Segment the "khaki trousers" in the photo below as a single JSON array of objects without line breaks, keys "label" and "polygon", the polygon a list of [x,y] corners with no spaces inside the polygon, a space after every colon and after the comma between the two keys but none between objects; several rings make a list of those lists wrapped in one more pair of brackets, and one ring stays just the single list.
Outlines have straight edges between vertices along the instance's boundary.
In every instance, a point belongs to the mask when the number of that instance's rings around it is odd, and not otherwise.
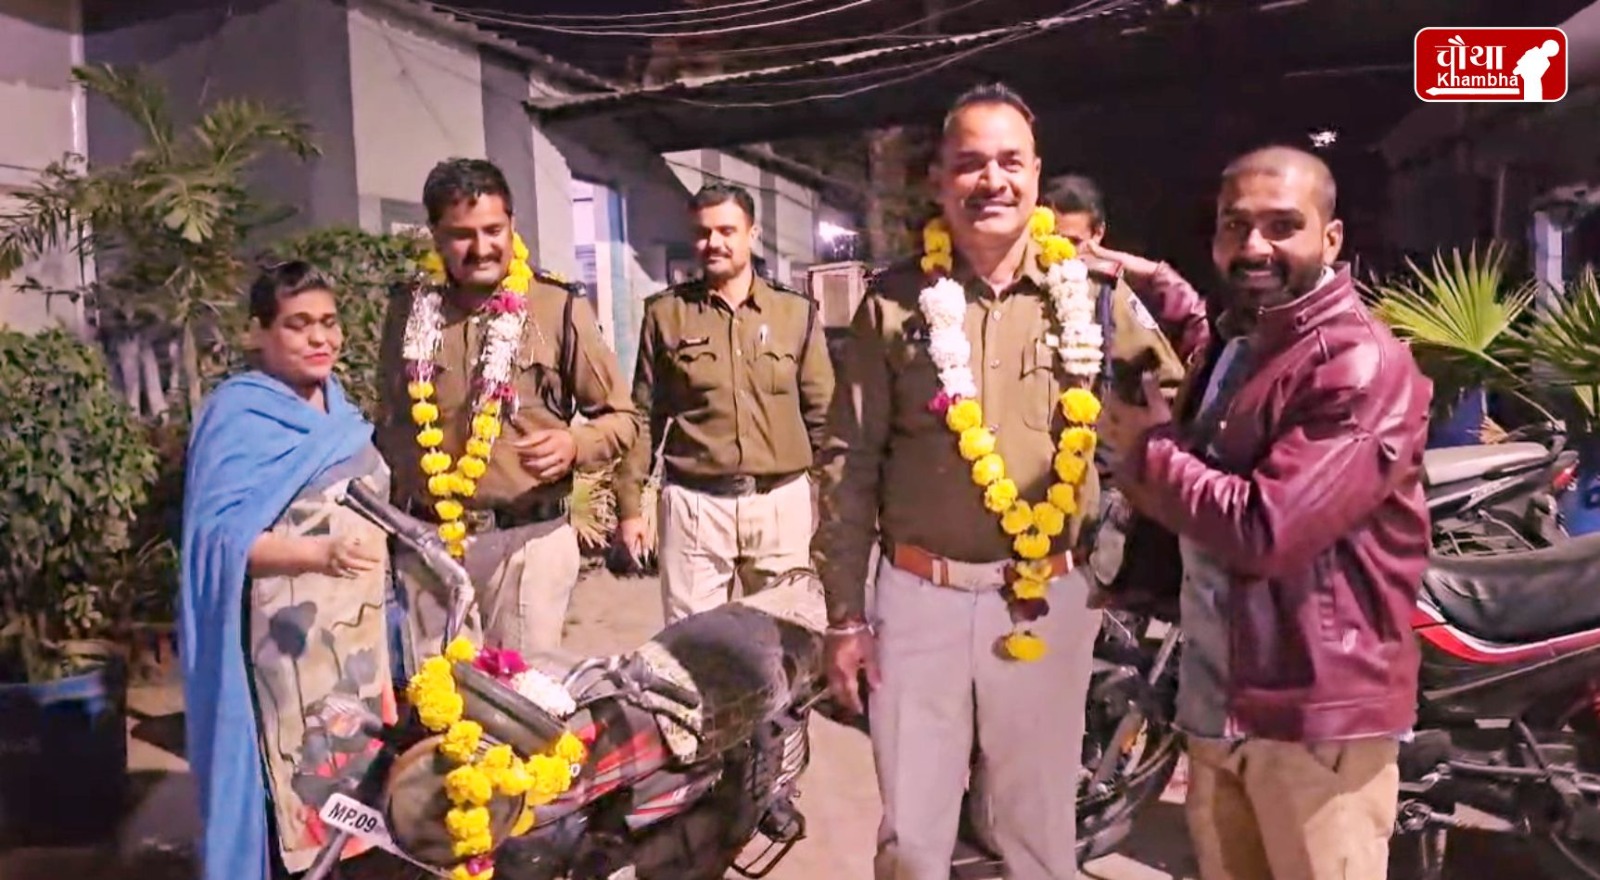
[{"label": "khaki trousers", "polygon": [[778,573],[809,565],[813,522],[811,482],[804,475],[766,493],[731,498],[715,496],[669,483],[662,487],[658,502],[660,576],[666,624],[716,607],[732,599],[736,580],[742,582],[746,594],[758,592]]},{"label": "khaki trousers", "polygon": [[1396,819],[1399,779],[1397,762],[1398,743],[1392,736],[1313,745],[1256,739],[1235,743],[1206,739],[1189,740],[1190,777],[1186,813],[1202,880],[1384,880],[1387,871],[1389,839]]},{"label": "khaki trousers", "polygon": [[[563,518],[528,528],[530,537],[497,565],[486,582],[477,585],[477,603],[467,617],[468,634],[485,646],[511,649],[527,655],[560,648],[568,606],[580,573],[581,559],[575,531],[568,520]],[[449,597],[436,577],[424,567],[415,554],[402,550],[396,554],[395,563],[405,598],[407,670],[416,670],[422,660],[440,653]]]},{"label": "khaki trousers", "polygon": [[1072,880],[1077,877],[1075,850],[1075,806],[1085,720],[1085,700],[1100,613],[1087,609],[1088,584],[1080,570],[1054,581],[1049,598],[1052,612],[1032,626],[1048,643],[1048,655],[1033,664],[1004,659],[997,652],[998,642],[1011,630],[1010,614],[998,591],[971,592],[935,585],[881,562],[877,581],[876,610],[881,687],[869,696],[868,716],[883,809],[875,871],[877,880],[949,880],[963,795],[968,783],[974,738],[981,752],[982,785],[974,808],[1003,861],[1006,880]]}]

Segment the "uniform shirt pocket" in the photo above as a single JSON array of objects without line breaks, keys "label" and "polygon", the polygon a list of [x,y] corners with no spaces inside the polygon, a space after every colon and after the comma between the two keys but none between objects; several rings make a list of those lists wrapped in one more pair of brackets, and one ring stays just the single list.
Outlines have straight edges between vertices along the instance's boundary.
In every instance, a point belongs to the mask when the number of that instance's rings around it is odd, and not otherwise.
[{"label": "uniform shirt pocket", "polygon": [[701,396],[718,386],[722,367],[718,353],[708,337],[690,337],[679,340],[674,347],[672,357],[673,366],[677,379],[683,387]]},{"label": "uniform shirt pocket", "polygon": [[522,347],[515,361],[516,368],[512,381],[519,399],[525,403],[538,400],[552,413],[561,412],[560,402],[568,395],[561,373],[561,354],[558,341],[549,339],[546,333],[536,329],[533,333],[525,335]]},{"label": "uniform shirt pocket", "polygon": [[764,393],[775,395],[789,395],[795,392],[798,368],[798,360],[795,352],[766,348],[759,352],[756,364],[756,378],[759,386]]},{"label": "uniform shirt pocket", "polygon": [[1056,354],[1046,341],[1037,338],[1024,350],[1018,407],[1021,411],[1024,424],[1031,429],[1047,431],[1051,429],[1057,406],[1057,400],[1061,392],[1061,385],[1056,374]]}]

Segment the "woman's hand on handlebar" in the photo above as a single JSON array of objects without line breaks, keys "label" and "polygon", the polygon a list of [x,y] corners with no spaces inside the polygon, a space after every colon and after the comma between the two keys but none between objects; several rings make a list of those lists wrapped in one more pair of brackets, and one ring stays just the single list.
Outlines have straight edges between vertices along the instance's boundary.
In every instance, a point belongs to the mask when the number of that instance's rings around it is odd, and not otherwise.
[{"label": "woman's hand on handlebar", "polygon": [[374,570],[382,563],[382,555],[378,549],[360,535],[344,535],[316,538],[321,543],[319,573],[332,577],[343,578],[353,578],[360,574]]},{"label": "woman's hand on handlebar", "polygon": [[313,573],[322,574],[330,577],[349,578],[378,567],[383,561],[382,548],[373,545],[370,540],[351,535],[318,537],[292,536],[269,532],[261,534],[252,545],[248,554],[247,571],[251,577],[293,577]]}]

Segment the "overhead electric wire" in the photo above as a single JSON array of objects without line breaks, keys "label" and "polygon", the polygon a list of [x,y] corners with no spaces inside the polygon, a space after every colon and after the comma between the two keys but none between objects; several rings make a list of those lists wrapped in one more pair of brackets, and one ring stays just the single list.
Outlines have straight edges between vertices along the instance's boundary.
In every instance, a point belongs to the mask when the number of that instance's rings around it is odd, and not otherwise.
[{"label": "overhead electric wire", "polygon": [[[838,100],[911,81],[942,69],[974,55],[1050,32],[1069,24],[1122,11],[1147,0],[1084,0],[1075,6],[1053,16],[970,34],[949,35],[941,39],[960,39],[987,40],[969,48],[930,60],[908,63],[869,71],[808,78],[804,80],[739,82],[739,78],[759,76],[763,71],[727,75],[725,86],[780,88],[792,82],[839,82],[903,70],[913,71],[904,75],[842,91],[821,93],[769,101],[716,101],[665,95],[676,102],[711,108],[741,108],[768,109],[825,100]],[[873,50],[829,60],[836,64],[866,56],[875,56],[903,50],[887,48]],[[794,69],[808,67],[816,61],[785,66]],[[663,86],[636,91],[666,91]]]},{"label": "overhead electric wire", "polygon": [[847,0],[843,5],[778,20],[692,31],[656,32],[645,32],[609,30],[592,30],[522,22],[499,15],[486,14],[443,4],[434,4],[440,9],[472,22],[575,36],[613,36],[634,38],[701,37],[782,26],[826,16],[871,3],[878,0]]},{"label": "overhead electric wire", "polygon": [[[942,39],[949,35],[933,34],[907,34],[903,32],[947,17],[991,0],[966,0],[956,6],[940,10],[881,32],[794,43],[777,43],[731,48],[679,48],[679,57],[696,61],[713,61],[721,58],[750,55],[781,55],[789,52],[831,47],[855,45],[877,41],[899,42],[904,47]],[[586,51],[609,50],[625,54],[633,54],[638,50],[622,44],[600,44],[584,48]]]},{"label": "overhead electric wire", "polygon": [[737,8],[768,5],[775,0],[739,0],[739,2],[722,3],[711,6],[692,9],[678,9],[628,13],[599,14],[523,13],[504,13],[526,20],[535,21],[554,20],[593,20],[608,21],[620,19],[664,18],[675,19],[682,17],[692,18],[706,12],[717,12]]},{"label": "overhead electric wire", "polygon": [[945,36],[938,34],[903,34],[902,32],[936,21],[974,6],[992,0],[968,0],[954,7],[943,9],[879,33],[844,36],[821,40],[797,43],[762,45],[727,49],[685,50],[684,54],[699,58],[709,59],[719,57],[753,54],[778,54],[790,51],[851,44],[876,40],[903,40],[909,43],[935,41]]},{"label": "overhead electric wire", "polygon": [[[694,10],[675,10],[675,14],[684,16],[664,21],[633,24],[620,24],[615,26],[629,28],[652,28],[670,26],[694,25],[767,15],[774,12],[799,6],[811,5],[824,0],[786,0],[777,5],[723,15],[708,15],[704,14],[720,12],[727,7],[717,7]],[[523,13],[485,8],[473,7],[470,11],[497,16],[524,24],[538,25],[548,19],[565,18],[570,17]],[[597,19],[601,22],[609,24],[615,19],[629,16],[570,16],[586,20]],[[773,0],[762,0],[763,7]]]}]

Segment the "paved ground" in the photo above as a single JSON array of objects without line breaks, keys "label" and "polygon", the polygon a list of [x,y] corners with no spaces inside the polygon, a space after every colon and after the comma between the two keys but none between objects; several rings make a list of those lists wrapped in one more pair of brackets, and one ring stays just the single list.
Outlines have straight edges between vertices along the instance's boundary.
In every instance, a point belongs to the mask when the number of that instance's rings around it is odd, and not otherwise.
[{"label": "paved ground", "polygon": [[[130,764],[139,801],[113,851],[89,852],[40,851],[0,853],[0,878],[7,880],[44,880],[71,876],[76,880],[175,880],[184,874],[152,871],[147,857],[180,849],[198,823],[192,790],[181,755],[182,705],[176,686],[139,688],[130,698]],[[803,783],[800,805],[809,820],[809,835],[770,876],[775,880],[868,880],[879,808],[868,746],[862,733],[817,717],[813,723],[814,759]],[[617,579],[601,571],[584,578],[575,600],[567,643],[579,652],[607,652],[633,647],[660,626],[659,592],[654,579]],[[1154,880],[1195,877],[1177,791],[1170,789],[1166,799],[1147,808],[1121,853],[1092,862],[1083,876],[1103,880]],[[1516,853],[1466,840],[1465,845],[1452,844],[1452,876],[1538,876]],[[952,875],[959,880],[1000,877],[998,872],[968,853],[959,856]]]}]

